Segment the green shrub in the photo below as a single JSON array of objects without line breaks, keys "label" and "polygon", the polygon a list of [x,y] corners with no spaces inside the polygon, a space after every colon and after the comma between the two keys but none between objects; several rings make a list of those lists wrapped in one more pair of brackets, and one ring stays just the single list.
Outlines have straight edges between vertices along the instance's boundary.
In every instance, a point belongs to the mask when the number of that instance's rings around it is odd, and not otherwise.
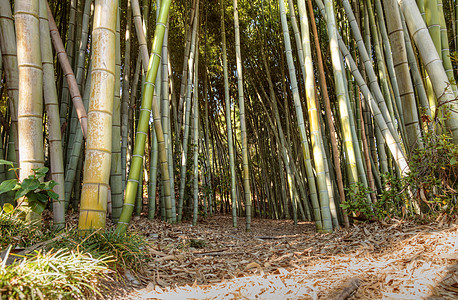
[{"label": "green shrub", "polygon": [[367,219],[377,219],[381,220],[387,217],[405,217],[414,216],[414,204],[422,203],[421,210],[424,218],[434,217],[439,214],[453,215],[457,212],[458,176],[458,145],[452,144],[450,135],[442,134],[435,134],[432,130],[425,133],[422,140],[424,147],[416,149],[411,156],[409,162],[410,172],[405,178],[399,178],[391,174],[382,174],[384,188],[377,197],[377,203],[372,203],[367,200],[367,195],[374,192],[364,186],[359,182],[350,186],[347,190],[350,199],[340,204],[348,213],[357,217],[362,215]]}]

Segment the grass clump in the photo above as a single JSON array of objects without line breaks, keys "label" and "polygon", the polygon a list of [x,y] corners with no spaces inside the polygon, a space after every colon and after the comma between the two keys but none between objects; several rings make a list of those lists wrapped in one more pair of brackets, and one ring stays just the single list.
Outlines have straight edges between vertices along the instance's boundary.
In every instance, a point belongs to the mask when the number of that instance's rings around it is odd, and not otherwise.
[{"label": "grass clump", "polygon": [[72,252],[65,249],[61,249],[56,251],[50,251],[46,253],[39,252],[26,256],[20,261],[7,266],[4,263],[0,265],[0,295],[1,299],[87,299],[88,297],[97,295],[101,296],[99,281],[106,278],[109,271],[107,267],[108,258],[94,258],[90,255],[78,252]]},{"label": "grass clump", "polygon": [[31,245],[37,242],[42,240],[42,234],[39,222],[26,222],[22,217],[21,219],[20,211],[16,210],[0,209],[0,249],[4,249],[9,245],[15,246],[26,247]]},{"label": "grass clump", "polygon": [[126,269],[137,271],[147,262],[151,259],[151,255],[148,250],[148,241],[142,236],[134,233],[130,233],[119,235],[112,230],[102,231],[95,231],[85,235],[79,234],[77,230],[73,229],[67,234],[65,239],[49,245],[54,248],[76,248],[83,252],[87,252],[96,258],[109,256],[113,259],[109,262],[109,267],[115,270]]}]

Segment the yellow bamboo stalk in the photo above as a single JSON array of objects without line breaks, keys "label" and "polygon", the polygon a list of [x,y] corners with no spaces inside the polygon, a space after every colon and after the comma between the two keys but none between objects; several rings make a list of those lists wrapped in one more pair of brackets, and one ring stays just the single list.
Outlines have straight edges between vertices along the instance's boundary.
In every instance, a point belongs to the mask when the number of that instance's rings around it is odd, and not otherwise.
[{"label": "yellow bamboo stalk", "polygon": [[79,231],[85,231],[105,227],[106,221],[107,200],[109,189],[109,183],[111,162],[112,134],[112,124],[113,102],[115,82],[115,37],[118,1],[114,0],[96,0],[92,36],[92,47],[93,51],[92,62],[93,66],[91,74],[91,94],[88,117],[88,133],[86,147],[86,157],[84,169],[79,222]]},{"label": "yellow bamboo stalk", "polygon": [[[43,76],[40,43],[39,18],[39,4],[38,0],[31,1],[25,0],[15,2],[15,21],[16,29],[17,51],[22,55],[18,55],[19,84],[18,107],[18,145],[21,150],[19,159],[20,165],[20,170],[19,179],[22,180],[35,173],[32,169],[43,167],[44,162],[42,116],[43,88]],[[27,203],[23,201],[22,205],[26,212],[28,219],[37,219],[39,216],[31,212]]]}]

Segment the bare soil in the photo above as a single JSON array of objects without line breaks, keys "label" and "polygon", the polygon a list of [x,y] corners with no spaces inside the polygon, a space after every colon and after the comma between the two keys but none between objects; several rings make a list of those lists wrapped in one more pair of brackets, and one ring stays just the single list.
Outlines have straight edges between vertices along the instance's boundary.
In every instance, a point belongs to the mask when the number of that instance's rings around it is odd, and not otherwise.
[{"label": "bare soil", "polygon": [[360,224],[329,234],[316,233],[314,224],[305,222],[294,225],[292,221],[280,220],[253,219],[251,232],[245,232],[244,218],[238,218],[239,228],[233,228],[231,216],[216,216],[201,220],[195,228],[188,222],[172,225],[157,220],[135,219],[130,229],[146,236],[152,242],[149,250],[154,258],[150,263],[142,267],[139,274],[128,273],[125,280],[134,289],[120,294],[119,299],[458,299],[458,223],[442,220],[426,225],[395,220],[385,223]]}]

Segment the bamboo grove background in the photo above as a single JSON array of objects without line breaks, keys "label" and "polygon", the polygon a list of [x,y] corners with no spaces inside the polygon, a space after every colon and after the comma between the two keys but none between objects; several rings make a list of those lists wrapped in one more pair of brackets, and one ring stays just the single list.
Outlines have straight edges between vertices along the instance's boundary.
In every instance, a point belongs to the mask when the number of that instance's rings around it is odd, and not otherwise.
[{"label": "bamboo grove background", "polygon": [[[50,167],[48,177],[58,183],[53,190],[60,196],[51,203],[55,227],[65,226],[65,212],[72,211],[80,213],[79,229],[84,231],[104,227],[108,216],[116,224],[119,232],[125,231],[133,214],[162,219],[172,223],[188,219],[195,225],[200,214],[232,213],[234,226],[238,226],[237,217],[244,216],[249,231],[252,217],[315,221],[317,230],[327,232],[349,224],[348,214],[340,205],[363,199],[373,211],[382,194],[394,186],[393,180],[411,175],[412,157],[418,160],[427,136],[446,134],[455,145],[458,140],[457,89],[455,84],[458,4],[451,0],[369,0],[351,1],[312,0],[198,1],[85,0],[51,1],[0,0],[1,158],[17,163],[21,180],[32,174],[35,167]],[[399,214],[420,214],[427,210],[421,199],[435,199],[435,191],[417,186],[407,188],[408,200],[390,199]],[[2,165],[0,169],[0,181],[16,177],[15,172]],[[1,204],[12,201],[11,193],[1,194]],[[28,218],[40,218],[29,210]],[[27,210],[27,201],[20,204]]]}]

